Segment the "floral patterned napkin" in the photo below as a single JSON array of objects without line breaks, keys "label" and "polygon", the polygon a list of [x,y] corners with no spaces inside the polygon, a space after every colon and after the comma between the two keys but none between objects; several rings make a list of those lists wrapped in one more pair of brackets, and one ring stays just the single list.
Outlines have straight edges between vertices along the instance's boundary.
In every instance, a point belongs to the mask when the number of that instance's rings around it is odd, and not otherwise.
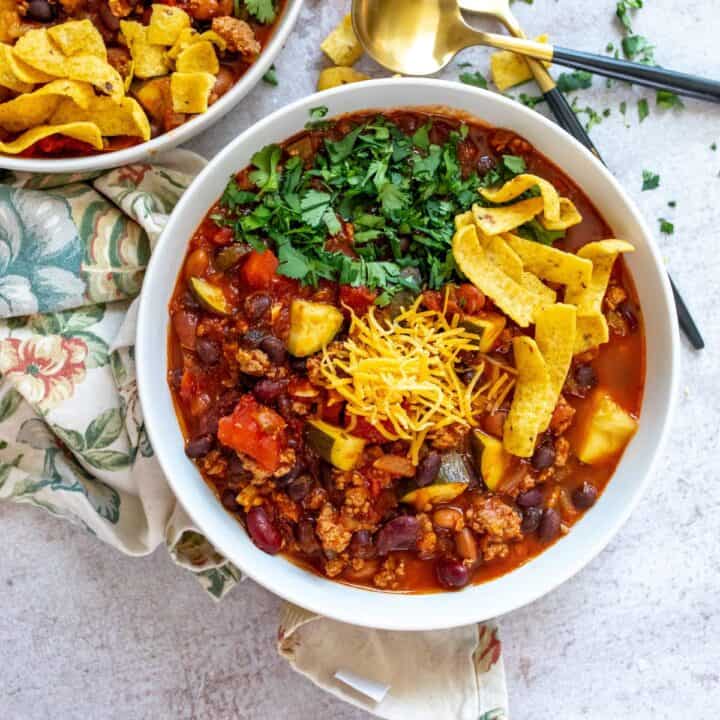
[{"label": "floral patterned napkin", "polygon": [[[145,555],[164,543],[174,561],[192,571],[210,594],[218,600],[241,579],[240,573],[198,532],[167,486],[146,434],[137,393],[134,359],[136,299],[150,253],[176,201],[206,161],[189,151],[176,150],[148,164],[139,164],[87,176],[0,174],[0,500],[29,503],[75,523],[128,555]],[[378,716],[391,719],[505,720],[508,705],[496,626],[487,624],[434,633],[390,633],[347,626],[286,604],[281,621],[278,650],[296,669],[326,690]]]}]

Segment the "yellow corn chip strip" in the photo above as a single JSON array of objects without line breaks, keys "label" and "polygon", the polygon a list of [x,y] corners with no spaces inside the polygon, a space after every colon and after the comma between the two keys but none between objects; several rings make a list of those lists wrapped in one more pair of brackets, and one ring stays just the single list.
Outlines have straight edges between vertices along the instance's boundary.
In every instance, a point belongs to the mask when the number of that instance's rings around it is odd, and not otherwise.
[{"label": "yellow corn chip strip", "polygon": [[512,249],[521,257],[525,269],[540,277],[549,281],[574,286],[585,287],[589,284],[593,268],[592,262],[576,255],[511,234],[506,234],[504,237]]},{"label": "yellow corn chip strip", "polygon": [[547,230],[564,230],[582,222],[582,216],[572,202],[567,198],[560,197],[559,200],[559,215],[557,219],[553,219],[549,218],[546,211],[540,218],[541,223]]},{"label": "yellow corn chip strip", "polygon": [[535,340],[547,365],[550,377],[551,393],[551,411],[539,427],[540,432],[545,431],[549,425],[552,411],[557,403],[568,373],[574,352],[576,329],[577,310],[574,305],[560,304],[555,303],[541,308],[535,315]]},{"label": "yellow corn chip strip", "polygon": [[102,97],[94,97],[88,109],[83,109],[70,101],[64,100],[53,114],[51,120],[55,124],[87,121],[96,124],[103,136],[126,136],[139,137],[145,140],[150,139],[150,127],[146,114],[138,102],[132,98],[124,97],[118,104],[110,98]]},{"label": "yellow corn chip strip", "polygon": [[32,91],[34,83],[22,81],[15,72],[9,60],[12,55],[11,49],[5,45],[0,45],[0,86],[8,89],[16,93],[28,93]]},{"label": "yellow corn chip strip", "polygon": [[191,23],[190,17],[183,9],[163,4],[153,4],[151,16],[147,34],[147,41],[152,44],[170,46],[174,44],[182,31],[190,27]]},{"label": "yellow corn chip strip", "polygon": [[205,41],[209,41],[219,50],[223,52],[227,49],[227,44],[226,40],[213,30],[206,30],[198,35],[194,40],[195,42]]},{"label": "yellow corn chip strip", "polygon": [[219,62],[213,46],[209,41],[200,41],[190,45],[179,54],[176,61],[176,70],[179,72],[207,72],[213,74],[217,74],[219,70]]},{"label": "yellow corn chip strip", "polygon": [[498,236],[485,236],[482,232],[478,232],[478,240],[485,251],[489,260],[499,267],[501,270],[514,280],[522,285],[523,266],[522,261],[518,254],[512,249],[502,237]]},{"label": "yellow corn chip strip", "polygon": [[100,33],[92,22],[88,19],[77,21],[67,21],[51,27],[47,31],[49,36],[65,56],[84,55],[91,55],[106,61],[107,55],[106,46]]},{"label": "yellow corn chip strip", "polygon": [[473,205],[473,211],[478,228],[486,235],[497,235],[507,233],[531,220],[543,210],[544,203],[542,197],[537,197],[521,201],[509,206],[487,208],[479,205]]},{"label": "yellow corn chip strip", "polygon": [[167,56],[171,59],[176,59],[179,54],[185,49],[198,40],[199,34],[197,31],[192,28],[184,28],[179,34],[172,47],[167,50]]},{"label": "yellow corn chip strip", "polygon": [[532,323],[535,312],[544,303],[541,297],[529,291],[501,270],[496,264],[491,261],[480,243],[475,227],[468,224],[455,233],[452,246],[454,259],[461,272],[484,293],[507,315],[522,327],[527,327]]},{"label": "yellow corn chip strip", "polygon": [[634,247],[626,241],[612,239],[590,243],[581,248],[578,252],[578,256],[590,260],[592,264],[592,273],[590,281],[584,287],[575,283],[569,285],[565,294],[565,302],[576,305],[580,316],[602,314],[602,304],[614,263],[619,253],[634,252]]},{"label": "yellow corn chip strip", "polygon": [[513,339],[513,347],[517,377],[512,404],[504,426],[503,443],[505,450],[514,455],[521,457],[529,457],[533,454],[539,429],[553,411],[551,378],[548,367],[535,341],[527,336],[518,336]]},{"label": "yellow corn chip strip", "polygon": [[[528,64],[523,57],[508,51],[500,51],[492,54],[490,58],[491,74],[493,82],[500,91],[504,91],[514,86],[529,81],[533,76]],[[549,38],[547,34],[543,34],[536,38],[537,42],[547,43]],[[544,62],[545,67],[549,67],[550,63]]]},{"label": "yellow corn chip strip", "polygon": [[67,76],[65,71],[66,59],[62,52],[51,40],[46,28],[35,28],[30,30],[18,39],[13,49],[14,54],[30,66],[54,76]]},{"label": "yellow corn chip strip", "polygon": [[556,292],[545,284],[535,275],[529,272],[523,271],[521,274],[519,282],[524,287],[531,292],[541,297],[545,303],[550,304],[555,303],[557,298]]},{"label": "yellow corn chip strip", "polygon": [[363,81],[371,78],[367,75],[355,70],[350,67],[332,67],[322,70],[319,76],[317,87],[318,90],[324,90],[343,85]]},{"label": "yellow corn chip strip", "polygon": [[148,39],[148,28],[136,21],[121,21],[120,26],[129,48],[134,64],[134,75],[139,78],[150,78],[165,75],[170,72],[170,63],[165,48],[161,45],[151,44]]},{"label": "yellow corn chip strip", "polygon": [[605,316],[600,314],[585,316],[577,316],[577,326],[573,354],[577,355],[596,347],[609,341],[609,329]]},{"label": "yellow corn chip strip", "polygon": [[470,210],[463,213],[457,214],[454,219],[455,226],[456,230],[460,230],[460,228],[469,225],[474,225],[475,221],[473,212]]},{"label": "yellow corn chip strip", "polygon": [[209,73],[200,72],[188,73],[182,73],[174,72],[170,78],[170,88],[174,112],[181,113],[202,113],[207,110],[209,95],[215,83],[215,76]]},{"label": "yellow corn chip strip", "polygon": [[8,67],[14,76],[21,82],[29,84],[48,82],[56,78],[55,76],[49,75],[34,68],[26,63],[14,54],[12,45],[0,44],[0,65],[4,65]]},{"label": "yellow corn chip strip", "polygon": [[62,98],[68,98],[68,102],[76,106],[87,107],[95,96],[92,87],[88,84],[64,79],[60,79],[47,84],[32,93],[23,94],[5,103],[0,104],[0,126],[11,132],[19,132],[39,125],[47,121],[55,110]]},{"label": "yellow corn chip strip", "polygon": [[363,53],[363,49],[353,29],[351,15],[347,14],[338,25],[325,39],[320,46],[323,51],[337,66],[351,66],[360,59]]},{"label": "yellow corn chip strip", "polygon": [[78,122],[64,125],[43,125],[30,129],[11,142],[0,142],[0,152],[12,155],[18,154],[40,140],[55,134],[61,134],[87,143],[100,150],[104,147],[101,133],[94,123],[86,122]]}]

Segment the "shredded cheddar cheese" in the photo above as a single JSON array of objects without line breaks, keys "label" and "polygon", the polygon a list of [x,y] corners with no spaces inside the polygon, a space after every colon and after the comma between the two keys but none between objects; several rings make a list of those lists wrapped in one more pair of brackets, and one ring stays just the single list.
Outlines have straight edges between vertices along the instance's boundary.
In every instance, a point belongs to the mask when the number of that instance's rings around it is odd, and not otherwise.
[{"label": "shredded cheddar cheese", "polygon": [[470,368],[474,373],[470,382],[465,383],[458,376],[457,366],[461,365],[460,354],[466,352],[477,353],[478,336],[459,325],[457,315],[449,322],[444,313],[432,310],[419,310],[419,300],[392,320],[376,314],[374,307],[362,319],[353,314],[347,340],[329,345],[324,351],[320,368],[326,387],[339,394],[347,402],[347,411],[353,416],[366,418],[388,441],[403,440],[410,442],[409,457],[414,464],[418,463],[419,450],[426,438],[453,424],[476,425],[476,416],[500,405],[514,385],[514,370],[484,356]]}]

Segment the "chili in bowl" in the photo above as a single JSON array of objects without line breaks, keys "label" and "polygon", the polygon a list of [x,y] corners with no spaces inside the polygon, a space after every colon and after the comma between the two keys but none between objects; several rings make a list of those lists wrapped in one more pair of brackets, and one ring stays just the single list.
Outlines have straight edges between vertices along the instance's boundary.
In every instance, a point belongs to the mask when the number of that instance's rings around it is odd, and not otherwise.
[{"label": "chili in bowl", "polygon": [[[676,337],[665,282],[642,222],[609,175],[552,125],[492,95],[433,81],[394,81],[338,90],[298,104],[257,125],[206,170],[177,207],[184,227],[197,226],[187,246],[167,229],[157,251],[166,258],[160,271],[154,258],[143,297],[138,342],[141,397],[154,446],[178,496],[216,547],[270,589],[306,607],[350,622],[399,629],[440,627],[488,617],[532,599],[570,575],[608,540],[637,498],[668,413],[675,373],[653,376],[652,342],[664,344],[672,366]],[[148,323],[169,325],[167,354],[147,332]],[[644,303],[649,277],[664,302]],[[444,107],[417,106],[429,97],[444,100]],[[306,129],[298,132],[310,107],[316,109]],[[393,103],[381,108],[371,90]],[[647,405],[659,411],[646,421]],[[551,159],[563,156],[563,170]]]}]

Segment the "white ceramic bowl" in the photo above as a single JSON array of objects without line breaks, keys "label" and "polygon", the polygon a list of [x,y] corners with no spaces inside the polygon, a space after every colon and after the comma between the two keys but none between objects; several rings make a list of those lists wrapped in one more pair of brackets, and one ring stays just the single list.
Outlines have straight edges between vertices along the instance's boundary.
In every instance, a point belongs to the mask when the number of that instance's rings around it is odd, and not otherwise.
[{"label": "white ceramic bowl", "polygon": [[23,158],[0,154],[0,168],[20,172],[45,173],[80,173],[117,167],[145,160],[152,160],[152,157],[188,141],[208,128],[226,114],[256,86],[280,52],[299,15],[303,0],[286,0],[285,8],[268,43],[257,60],[229,91],[203,113],[196,116],[180,126],[146,142],[118,151],[83,157],[62,159],[46,158]]},{"label": "white ceramic bowl", "polygon": [[[638,210],[605,167],[568,134],[538,114],[502,96],[455,83],[413,79],[390,79],[349,85],[312,96],[281,109],[251,127],[213,159],[185,193],[174,212],[156,248],[145,279],[140,309],[137,343],[139,389],[146,422],[154,449],[174,492],[199,527],[225,556],[267,589],[307,609],[353,624],[397,630],[433,629],[457,626],[499,615],[535,600],[569,578],[600,552],[625,521],[646,487],[667,432],[677,386],[679,339],[671,293],[660,255]],[[618,236],[632,241],[638,250],[628,258],[643,310],[647,341],[647,376],[639,431],[626,450],[613,478],[594,508],[575,525],[571,533],[525,565],[500,578],[456,592],[413,595],[394,594],[354,588],[319,577],[296,566],[280,556],[268,556],[254,546],[239,523],[224,509],[184,453],[182,438],[166,381],[166,351],[167,305],[192,232],[221,193],[230,175],[248,164],[253,153],[267,143],[282,141],[303,128],[310,108],[328,105],[329,117],[358,110],[437,105],[465,111],[490,124],[515,130],[566,172],[584,190]]]}]

